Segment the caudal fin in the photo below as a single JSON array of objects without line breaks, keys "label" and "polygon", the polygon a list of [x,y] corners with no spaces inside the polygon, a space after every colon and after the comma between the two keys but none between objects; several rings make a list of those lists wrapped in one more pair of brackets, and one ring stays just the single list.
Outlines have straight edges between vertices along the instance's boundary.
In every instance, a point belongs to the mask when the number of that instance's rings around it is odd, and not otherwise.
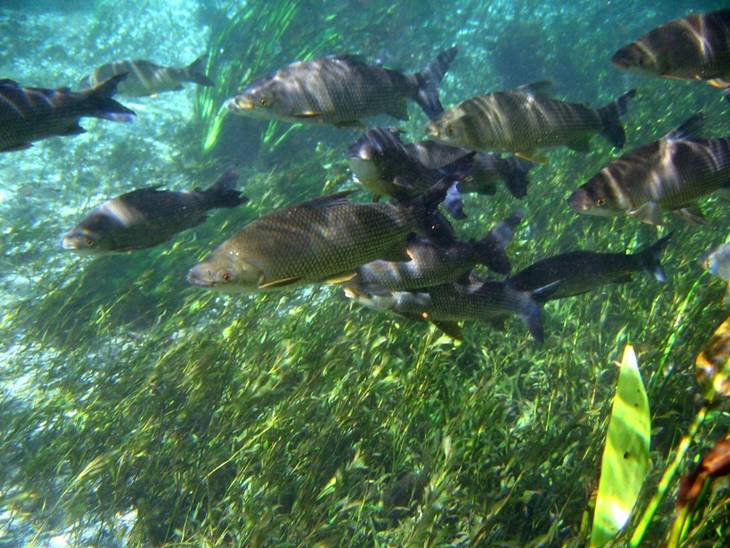
[{"label": "caudal fin", "polygon": [[448,190],[445,199],[444,205],[454,219],[464,219],[467,217],[463,210],[463,199],[458,186],[458,182],[469,175],[472,170],[476,153],[471,152],[442,167],[435,171],[437,177],[449,177],[454,181]]},{"label": "caudal fin", "polygon": [[512,156],[503,160],[500,172],[510,193],[518,199],[523,198],[527,195],[527,189],[529,184],[528,173],[530,169],[534,166],[535,163]]},{"label": "caudal fin", "polygon": [[673,233],[671,232],[647,248],[636,255],[641,267],[653,275],[659,282],[666,282],[667,279],[666,274],[661,264],[661,256],[669,240]]},{"label": "caudal fin", "polygon": [[618,149],[623,148],[626,139],[624,129],[621,123],[621,117],[626,113],[629,100],[634,97],[636,93],[636,89],[632,89],[604,107],[598,109],[598,113],[602,124],[601,134]]},{"label": "caudal fin", "polygon": [[207,54],[204,54],[191,63],[185,70],[186,75],[189,81],[205,86],[212,87],[216,84],[212,80],[205,75],[205,71],[207,60]]},{"label": "caudal fin", "polygon": [[94,87],[84,91],[90,110],[89,115],[100,118],[121,122],[129,122],[134,119],[135,113],[113,99],[112,98],[117,91],[118,84],[127,77],[127,73],[123,73],[114,76],[100,83]]},{"label": "caudal fin", "polygon": [[441,81],[458,51],[457,47],[451,47],[441,53],[419,73],[415,74],[415,78],[418,85],[418,90],[415,99],[422,108],[428,117],[432,120],[440,116],[444,111],[439,99],[438,89]]},{"label": "caudal fin", "polygon": [[211,200],[211,208],[232,208],[242,204],[248,202],[248,198],[240,193],[235,187],[239,175],[234,169],[230,169],[222,175],[207,189],[203,191]]},{"label": "caudal fin", "polygon": [[473,243],[474,249],[478,262],[486,266],[493,271],[505,275],[510,273],[511,265],[506,253],[506,248],[512,240],[514,236],[514,230],[520,223],[524,217],[524,212],[518,211],[504,220],[496,226],[481,240]]},{"label": "caudal fin", "polygon": [[542,309],[543,305],[557,290],[563,281],[556,281],[535,290],[531,292],[520,316],[527,326],[535,341],[540,345],[544,340],[544,326],[542,314]]}]

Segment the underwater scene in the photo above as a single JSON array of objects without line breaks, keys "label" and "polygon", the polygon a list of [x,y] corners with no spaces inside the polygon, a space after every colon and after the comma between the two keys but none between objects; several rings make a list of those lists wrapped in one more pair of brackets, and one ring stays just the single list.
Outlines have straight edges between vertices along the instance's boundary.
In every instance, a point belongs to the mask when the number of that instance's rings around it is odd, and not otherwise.
[{"label": "underwater scene", "polygon": [[453,1],[311,0],[0,0],[0,546],[726,546],[730,533],[730,242],[730,8],[720,1],[472,0]]}]

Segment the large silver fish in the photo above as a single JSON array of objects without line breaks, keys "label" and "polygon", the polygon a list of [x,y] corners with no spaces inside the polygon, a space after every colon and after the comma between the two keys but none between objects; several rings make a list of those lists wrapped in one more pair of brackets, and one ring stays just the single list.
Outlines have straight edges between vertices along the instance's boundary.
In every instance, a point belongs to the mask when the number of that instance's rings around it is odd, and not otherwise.
[{"label": "large silver fish", "polygon": [[730,9],[703,14],[694,14],[668,22],[648,32],[630,44],[619,49],[612,57],[612,62],[616,67],[645,75],[673,79],[706,81],[711,85],[724,89],[725,98],[730,98]]},{"label": "large silver fish", "polygon": [[670,211],[682,219],[695,223],[704,223],[704,217],[696,201],[713,192],[722,190],[727,195],[730,178],[730,138],[704,139],[697,136],[703,126],[703,115],[697,114],[658,141],[640,147],[609,163],[597,174],[571,194],[568,200],[570,206],[579,213],[601,216],[627,215],[649,224],[662,224],[662,211]]},{"label": "large silver fish", "polygon": [[605,106],[597,109],[580,104],[564,102],[550,97],[546,92],[550,82],[537,82],[513,90],[496,92],[471,98],[446,111],[442,116],[427,125],[426,132],[429,137],[439,142],[453,146],[482,151],[488,150],[510,152],[524,159],[545,163],[547,159],[540,153],[539,149],[564,145],[574,150],[585,152],[590,148],[589,141],[593,134],[600,133],[617,148],[622,148],[625,142],[625,134],[620,118],[626,111],[628,100],[636,94],[634,89]]},{"label": "large silver fish", "polygon": [[134,117],[134,112],[112,99],[117,90],[117,86],[127,75],[118,75],[90,89],[78,92],[73,92],[67,88],[53,89],[23,87],[15,81],[7,79],[0,80],[0,152],[16,151],[29,148],[33,142],[54,136],[72,136],[86,132],[79,124],[81,117],[95,117],[120,122],[130,122]]},{"label": "large silver fish", "polygon": [[195,286],[231,291],[261,292],[306,284],[345,281],[352,278],[359,266],[377,259],[408,260],[406,249],[407,236],[414,231],[428,232],[431,222],[430,213],[444,197],[449,182],[442,182],[416,200],[412,205],[402,206],[380,203],[354,203],[345,199],[351,192],[342,192],[312,200],[265,215],[252,222],[222,244],[207,258],[189,271],[187,280]]},{"label": "large silver fish", "polygon": [[97,253],[130,251],[152,247],[164,242],[179,232],[197,226],[206,220],[206,214],[209,210],[219,208],[233,208],[249,200],[233,188],[239,174],[229,171],[217,180],[212,186],[205,190],[196,189],[188,192],[163,191],[156,187],[140,189],[122,195],[105,202],[96,208],[64,236],[62,245],[65,249],[81,252]]},{"label": "large silver fish", "polygon": [[441,53],[421,72],[410,75],[366,63],[359,57],[351,55],[336,55],[316,60],[293,63],[257,80],[249,85],[227,102],[228,109],[234,114],[256,118],[315,124],[332,124],[338,126],[361,126],[363,118],[385,113],[404,120],[408,119],[406,99],[415,100],[431,119],[443,112],[438,95],[438,87],[451,62],[457,54],[457,48],[453,47]]},{"label": "large silver fish", "polygon": [[623,283],[631,281],[633,272],[648,271],[659,281],[666,282],[666,276],[660,262],[661,255],[672,233],[670,233],[637,254],[615,253],[599,253],[584,251],[578,251],[566,253],[544,259],[522,270],[508,279],[507,284],[514,289],[521,291],[532,291],[559,281],[559,287],[550,295],[549,300],[558,299],[583,294],[610,283]]},{"label": "large silver fish", "polygon": [[160,66],[150,61],[144,60],[126,60],[105,64],[94,70],[92,74],[82,80],[81,86],[92,87],[113,76],[127,73],[128,77],[118,86],[118,93],[123,96],[136,97],[147,96],[169,91],[175,91],[183,89],[183,83],[190,82],[209,87],[215,84],[204,74],[207,55],[203,55],[186,67],[178,68]]}]

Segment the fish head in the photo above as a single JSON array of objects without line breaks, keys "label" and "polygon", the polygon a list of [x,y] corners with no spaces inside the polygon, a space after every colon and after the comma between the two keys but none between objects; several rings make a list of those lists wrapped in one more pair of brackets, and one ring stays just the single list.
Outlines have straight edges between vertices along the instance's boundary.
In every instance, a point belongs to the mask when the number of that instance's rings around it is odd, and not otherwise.
[{"label": "fish head", "polygon": [[589,182],[575,190],[568,199],[568,203],[573,210],[581,214],[609,217],[619,215],[622,211],[616,202],[607,191],[606,193],[600,184],[592,184]]},{"label": "fish head", "polygon": [[639,74],[651,76],[660,76],[665,74],[667,70],[660,62],[660,58],[638,42],[634,42],[616,51],[611,60],[611,61],[617,68]]},{"label": "fish head", "polygon": [[425,129],[425,133],[429,138],[441,143],[453,146],[462,146],[469,148],[468,128],[467,127],[465,114],[457,107],[446,112],[440,117],[429,122]]},{"label": "fish head", "polygon": [[291,115],[292,108],[287,107],[285,89],[281,89],[285,83],[273,77],[265,77],[250,84],[226,102],[226,106],[229,111],[236,115],[259,119],[277,119]]},{"label": "fish head", "polygon": [[726,243],[717,247],[709,249],[702,253],[698,260],[699,265],[713,275],[721,278],[727,281],[730,280],[730,244]]},{"label": "fish head", "polygon": [[258,286],[261,275],[260,270],[253,265],[228,253],[214,253],[213,255],[191,268],[187,275],[187,279],[190,284],[199,287],[227,292],[248,291],[255,291]]},{"label": "fish head", "polygon": [[395,300],[392,293],[388,292],[381,294],[374,294],[355,287],[346,287],[344,290],[345,296],[350,299],[367,308],[378,311],[390,311],[394,309],[395,305]]},{"label": "fish head", "polygon": [[107,219],[103,216],[92,215],[81,224],[75,227],[65,234],[62,241],[62,249],[74,251],[80,253],[102,253],[114,249],[114,241],[111,235],[111,231],[104,228],[109,224]]},{"label": "fish head", "polygon": [[387,172],[392,161],[397,155],[398,149],[397,144],[401,145],[402,153],[404,149],[399,141],[396,133],[389,129],[376,128],[367,132],[359,139],[348,147],[348,159],[350,167],[354,174],[361,182],[368,181],[377,181],[387,177]]}]

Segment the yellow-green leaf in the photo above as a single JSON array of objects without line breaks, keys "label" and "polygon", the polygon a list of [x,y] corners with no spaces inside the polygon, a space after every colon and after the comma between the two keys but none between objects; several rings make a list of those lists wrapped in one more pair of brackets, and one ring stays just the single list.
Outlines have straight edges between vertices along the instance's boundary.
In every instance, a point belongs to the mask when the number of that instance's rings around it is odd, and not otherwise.
[{"label": "yellow-green leaf", "polygon": [[627,345],[624,350],[615,397],[613,403],[607,438],[602,458],[601,473],[591,536],[591,546],[603,546],[616,536],[628,520],[638,497],[649,467],[650,432],[651,427],[648,400],[638,367],[635,354],[631,345]]}]

